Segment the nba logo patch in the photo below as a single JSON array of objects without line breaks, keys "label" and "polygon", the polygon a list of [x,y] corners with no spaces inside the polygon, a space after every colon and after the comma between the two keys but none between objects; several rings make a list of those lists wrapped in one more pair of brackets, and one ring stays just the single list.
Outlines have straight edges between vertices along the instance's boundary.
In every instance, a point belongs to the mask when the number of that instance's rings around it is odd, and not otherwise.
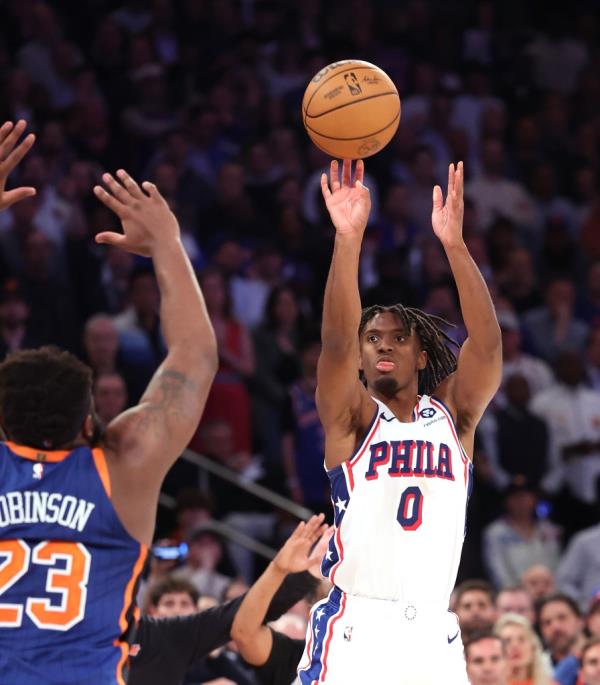
[{"label": "nba logo patch", "polygon": [[44,469],[44,465],[43,464],[38,462],[33,465],[33,478],[39,480],[41,480],[43,476]]},{"label": "nba logo patch", "polygon": [[429,418],[433,417],[436,413],[436,409],[429,407],[426,408],[420,411],[420,416],[423,418]]},{"label": "nba logo patch", "polygon": [[347,626],[344,628],[344,632],[343,636],[345,641],[350,642],[352,637],[352,633],[353,629],[352,626]]}]

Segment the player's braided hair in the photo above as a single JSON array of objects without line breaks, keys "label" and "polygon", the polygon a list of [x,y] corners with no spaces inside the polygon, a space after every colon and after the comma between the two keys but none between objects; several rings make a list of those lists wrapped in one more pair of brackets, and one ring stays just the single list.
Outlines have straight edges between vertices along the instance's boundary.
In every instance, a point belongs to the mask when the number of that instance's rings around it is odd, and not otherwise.
[{"label": "player's braided hair", "polygon": [[358,332],[360,336],[369,321],[378,314],[388,312],[394,314],[400,321],[410,335],[416,332],[421,342],[422,349],[427,352],[427,366],[419,372],[419,393],[430,395],[439,384],[456,369],[457,357],[449,346],[459,347],[457,343],[445,333],[442,326],[452,326],[441,317],[425,313],[417,308],[405,307],[399,303],[391,306],[375,305],[363,309]]}]

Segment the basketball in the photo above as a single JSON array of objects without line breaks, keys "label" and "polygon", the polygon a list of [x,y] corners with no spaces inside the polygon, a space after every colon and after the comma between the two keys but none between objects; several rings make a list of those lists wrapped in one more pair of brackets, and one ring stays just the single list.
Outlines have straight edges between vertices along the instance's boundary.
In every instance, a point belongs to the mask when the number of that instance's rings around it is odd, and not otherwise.
[{"label": "basketball", "polygon": [[397,89],[388,75],[375,65],[359,60],[345,60],[330,64],[319,71],[308,84],[302,101],[302,117],[305,128],[314,144],[329,155],[341,159],[366,158],[382,150],[389,142],[395,133],[400,122],[401,104]]}]

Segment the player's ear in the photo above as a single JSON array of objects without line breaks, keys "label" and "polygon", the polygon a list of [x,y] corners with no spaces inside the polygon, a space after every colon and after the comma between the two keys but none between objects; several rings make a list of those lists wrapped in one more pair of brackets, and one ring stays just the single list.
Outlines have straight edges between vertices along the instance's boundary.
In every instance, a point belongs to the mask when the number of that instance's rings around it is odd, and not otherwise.
[{"label": "player's ear", "polygon": [[418,354],[417,362],[417,366],[418,370],[423,370],[427,366],[428,356],[426,351],[422,350],[420,350]]}]

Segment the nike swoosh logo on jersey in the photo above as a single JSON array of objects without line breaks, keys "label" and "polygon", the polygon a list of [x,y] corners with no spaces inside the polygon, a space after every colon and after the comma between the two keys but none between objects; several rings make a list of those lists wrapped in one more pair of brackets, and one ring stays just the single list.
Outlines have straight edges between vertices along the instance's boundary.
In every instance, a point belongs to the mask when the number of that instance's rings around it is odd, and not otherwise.
[{"label": "nike swoosh logo on jersey", "polygon": [[457,631],[457,632],[451,639],[448,635],[448,638],[447,636],[448,644],[451,644],[458,636],[460,632],[461,631]]}]

